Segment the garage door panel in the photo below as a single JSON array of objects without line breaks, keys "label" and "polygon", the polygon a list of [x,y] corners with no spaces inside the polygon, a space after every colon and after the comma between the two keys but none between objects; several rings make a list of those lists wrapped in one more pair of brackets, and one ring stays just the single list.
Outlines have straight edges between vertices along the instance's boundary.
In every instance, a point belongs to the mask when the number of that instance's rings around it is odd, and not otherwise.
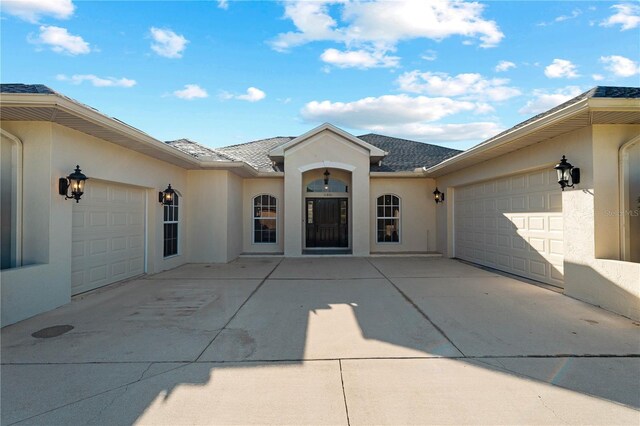
[{"label": "garage door panel", "polygon": [[144,213],[145,209],[144,198],[144,190],[124,185],[95,181],[91,181],[87,186],[86,197],[73,206],[72,249],[72,295],[96,288],[144,273]]},{"label": "garage door panel", "polygon": [[[555,172],[545,169],[459,188],[455,191],[455,237],[457,257],[537,280],[561,286],[563,282],[563,240],[562,199],[555,180]],[[479,240],[478,235],[484,236]]]}]

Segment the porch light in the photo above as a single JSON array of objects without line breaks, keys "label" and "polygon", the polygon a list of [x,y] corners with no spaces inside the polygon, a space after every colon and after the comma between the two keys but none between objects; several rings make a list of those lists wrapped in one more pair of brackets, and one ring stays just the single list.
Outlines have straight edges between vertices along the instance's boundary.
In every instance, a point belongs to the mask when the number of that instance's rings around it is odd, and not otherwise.
[{"label": "porch light", "polygon": [[173,202],[175,192],[172,188],[170,183],[167,188],[162,192],[159,192],[159,202],[165,205],[171,205]]},{"label": "porch light", "polygon": [[580,169],[575,167],[567,161],[564,155],[561,160],[554,168],[557,172],[558,179],[558,183],[564,192],[565,187],[574,187],[574,184],[580,184]]},{"label": "porch light", "polygon": [[[66,177],[59,178],[59,194],[65,196],[65,200],[70,199],[75,199],[78,204],[84,192],[85,181],[88,179],[81,171],[78,164],[73,172],[65,178]],[[71,193],[69,195],[69,189],[71,189]]]},{"label": "porch light", "polygon": [[443,202],[445,199],[445,194],[439,191],[437,187],[433,193],[434,195],[434,199],[437,205],[438,202],[439,203]]},{"label": "porch light", "polygon": [[324,190],[327,191],[328,191],[329,187],[329,181],[330,173],[327,168],[326,170],[325,168],[324,177]]}]

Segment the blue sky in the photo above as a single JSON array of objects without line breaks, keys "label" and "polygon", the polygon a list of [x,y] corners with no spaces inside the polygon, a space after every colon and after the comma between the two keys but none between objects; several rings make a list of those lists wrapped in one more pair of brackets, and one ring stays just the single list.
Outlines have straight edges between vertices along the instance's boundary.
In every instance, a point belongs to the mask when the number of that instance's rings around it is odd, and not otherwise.
[{"label": "blue sky", "polygon": [[464,149],[597,85],[640,86],[640,3],[634,1],[603,2],[551,1],[428,2],[424,1],[260,1],[141,1],[1,0],[1,79],[3,83],[41,83],[165,141],[185,137],[213,147],[229,145],[274,136],[295,136],[327,121],[357,135],[373,132]]}]

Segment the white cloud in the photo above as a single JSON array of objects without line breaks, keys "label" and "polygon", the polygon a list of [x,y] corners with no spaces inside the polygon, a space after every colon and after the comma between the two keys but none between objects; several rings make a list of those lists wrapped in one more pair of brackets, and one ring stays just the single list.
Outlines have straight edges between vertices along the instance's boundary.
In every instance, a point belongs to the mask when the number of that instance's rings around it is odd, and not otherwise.
[{"label": "white cloud", "polygon": [[62,81],[69,81],[75,84],[80,84],[86,81],[90,82],[94,87],[122,87],[129,88],[134,86],[138,83],[134,80],[125,78],[119,78],[110,77],[102,78],[92,74],[81,75],[77,74],[69,77],[63,74],[58,74],[55,79]]},{"label": "white cloud", "polygon": [[610,7],[618,12],[616,13],[600,23],[601,26],[609,27],[611,26],[620,25],[622,31],[633,29],[640,25],[640,4],[623,3],[621,4],[614,5]]},{"label": "white cloud", "polygon": [[570,15],[563,15],[559,16],[554,19],[555,22],[560,22],[576,18],[582,14],[582,11],[579,9],[574,9],[571,13]]},{"label": "white cloud", "polygon": [[521,114],[536,114],[544,112],[569,100],[577,96],[583,92],[578,86],[567,86],[567,87],[559,89],[552,92],[548,92],[544,90],[533,90],[534,99],[528,101],[525,106],[518,111]]},{"label": "white cloud", "polygon": [[412,97],[405,94],[399,95],[386,95],[378,97],[369,97],[351,102],[312,101],[306,104],[301,111],[302,117],[306,120],[316,122],[331,122],[354,128],[370,128],[381,125],[396,125],[436,121],[450,115],[462,112],[470,112],[479,107],[477,103],[466,101],[459,101],[443,97],[432,98],[423,96]]},{"label": "white cloud", "polygon": [[592,79],[595,81],[600,81],[604,80],[604,76],[600,74],[592,74]]},{"label": "white cloud", "polygon": [[385,134],[389,134],[410,139],[424,140],[430,142],[482,141],[489,138],[499,133],[504,129],[496,123],[492,122],[469,122],[471,123],[453,124],[435,124],[413,123],[404,125],[392,126],[378,126],[367,128],[366,130]]},{"label": "white cloud", "polygon": [[325,50],[320,57],[322,61],[340,68],[358,68],[363,69],[381,67],[398,67],[400,57],[392,56],[387,56],[382,52],[370,52],[366,50],[360,50],[340,51],[333,48]]},{"label": "white cloud", "polygon": [[222,9],[227,10],[229,6],[228,0],[218,0],[218,8]]},{"label": "white cloud", "polygon": [[630,77],[640,73],[640,67],[638,63],[628,58],[622,56],[616,55],[609,56],[604,56],[600,57],[600,62],[604,63],[607,70],[611,72],[615,75],[621,77]]},{"label": "white cloud", "polygon": [[485,139],[497,133],[502,129],[494,122],[474,122],[462,124],[445,124],[433,122],[457,113],[474,111],[483,108],[484,104],[455,100],[444,97],[432,98],[421,96],[413,97],[403,94],[364,98],[353,102],[312,101],[306,104],[301,111],[302,119],[311,122],[330,122],[340,126],[420,139],[427,139],[433,141],[464,141]]},{"label": "white cloud", "polygon": [[206,90],[202,88],[196,84],[186,84],[183,90],[177,90],[172,93],[178,98],[183,99],[190,100],[202,98],[206,98],[209,96]]},{"label": "white cloud", "polygon": [[236,96],[236,99],[243,100],[251,102],[256,102],[261,100],[265,98],[267,94],[263,91],[257,88],[253,87],[249,87],[247,90],[246,94]]},{"label": "white cloud", "polygon": [[149,29],[154,42],[151,46],[152,50],[156,52],[158,55],[169,58],[181,58],[183,50],[184,50],[189,42],[184,36],[176,34],[175,32],[169,29],[162,29],[154,27]]},{"label": "white cloud", "polygon": [[[504,36],[494,21],[483,18],[484,6],[478,3],[443,0],[436,2],[404,0],[392,1],[377,0],[365,2],[350,0],[339,0],[307,1],[299,0],[285,3],[284,17],[290,19],[296,27],[296,31],[279,34],[270,44],[276,51],[286,51],[296,46],[317,41],[331,41],[344,44],[348,51],[360,51],[375,52],[381,59],[388,52],[394,52],[399,41],[421,38],[440,40],[456,35],[480,40],[480,46],[485,48],[497,46]],[[332,16],[332,10],[339,19]],[[339,8],[339,14],[334,12]]]},{"label": "white cloud", "polygon": [[80,36],[70,34],[66,28],[64,28],[53,26],[39,26],[40,34],[35,38],[29,38],[30,43],[48,45],[54,52],[74,55],[87,54],[91,52],[90,45]]},{"label": "white cloud", "polygon": [[256,102],[266,98],[266,93],[258,88],[253,87],[249,87],[244,94],[234,94],[229,92],[223,91],[220,93],[219,98],[222,100],[227,100],[231,99],[242,100],[250,102]]},{"label": "white cloud", "polygon": [[2,11],[18,17],[26,21],[33,23],[37,23],[41,17],[48,16],[58,19],[66,19],[72,16],[75,8],[71,0],[3,0],[1,3]]},{"label": "white cloud", "polygon": [[421,56],[421,58],[427,61],[435,61],[437,58],[437,52],[433,50],[426,50]]},{"label": "white cloud", "polygon": [[475,73],[467,73],[450,76],[446,73],[428,72],[422,72],[415,70],[410,72],[406,72],[399,76],[397,80],[400,90],[412,93],[426,94],[434,96],[460,96],[464,99],[477,100],[503,101],[521,94],[518,89],[508,86],[509,79],[485,79],[482,75]]},{"label": "white cloud", "polygon": [[546,67],[544,73],[549,78],[575,78],[579,76],[577,72],[577,68],[575,64],[568,60],[562,59],[554,59],[552,63]]},{"label": "white cloud", "polygon": [[512,68],[516,68],[516,64],[512,62],[503,60],[496,65],[495,70],[497,72],[503,72],[507,71]]}]

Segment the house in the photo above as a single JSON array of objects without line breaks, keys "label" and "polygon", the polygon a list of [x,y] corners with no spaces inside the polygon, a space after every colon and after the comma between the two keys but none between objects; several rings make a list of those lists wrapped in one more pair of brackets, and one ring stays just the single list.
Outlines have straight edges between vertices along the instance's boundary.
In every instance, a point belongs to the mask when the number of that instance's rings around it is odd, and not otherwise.
[{"label": "house", "polygon": [[[41,85],[3,84],[0,89],[1,139],[1,244],[2,326],[7,325],[68,303],[73,295],[146,273],[155,273],[187,263],[230,262],[241,254],[299,256],[326,253],[347,255],[439,253],[565,289],[564,294],[640,320],[640,315],[640,88],[597,87],[557,107],[532,118],[464,152],[418,142],[372,134],[357,137],[327,123],[296,137],[279,137],[213,149],[185,139],[164,142]],[[80,200],[66,200],[75,186],[65,178],[77,167],[88,177]],[[575,167],[560,187],[555,166],[564,156]]]}]

